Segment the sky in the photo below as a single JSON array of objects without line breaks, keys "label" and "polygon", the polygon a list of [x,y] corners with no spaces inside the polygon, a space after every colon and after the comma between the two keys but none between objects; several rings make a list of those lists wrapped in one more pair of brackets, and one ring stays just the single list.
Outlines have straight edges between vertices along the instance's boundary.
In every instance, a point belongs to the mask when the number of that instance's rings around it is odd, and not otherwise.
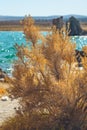
[{"label": "sky", "polygon": [[71,14],[86,15],[87,17],[87,0],[0,0],[0,15],[17,16],[23,16],[31,14],[29,15],[34,16],[43,16],[60,15],[66,15]]}]

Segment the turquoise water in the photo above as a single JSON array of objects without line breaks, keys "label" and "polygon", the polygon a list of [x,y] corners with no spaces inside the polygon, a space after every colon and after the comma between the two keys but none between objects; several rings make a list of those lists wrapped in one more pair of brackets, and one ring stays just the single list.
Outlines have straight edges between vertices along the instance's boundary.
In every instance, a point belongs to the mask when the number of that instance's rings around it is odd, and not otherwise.
[{"label": "turquoise water", "polygon": [[[14,46],[16,43],[21,44],[26,42],[25,39],[23,32],[19,32],[5,31],[1,31],[0,34],[0,68],[1,68],[9,74],[11,72],[12,68],[12,66],[16,57],[16,51]],[[76,37],[72,37],[72,41],[75,42],[76,42],[76,49],[81,50],[83,46],[86,46],[87,44],[87,36],[82,36],[78,37],[80,36],[74,36]],[[42,34],[46,35],[48,33],[46,32],[42,32]]]},{"label": "turquoise water", "polygon": [[5,31],[1,31],[0,34],[0,68],[1,68],[8,73],[10,73],[12,69],[12,65],[15,59],[16,55],[16,51],[14,46],[16,43],[21,44],[21,43],[25,43],[25,41],[24,34],[21,32],[17,32]]},{"label": "turquoise water", "polygon": [[80,51],[81,51],[84,46],[87,46],[87,36],[73,36],[72,38],[72,42],[76,43],[76,49]]}]

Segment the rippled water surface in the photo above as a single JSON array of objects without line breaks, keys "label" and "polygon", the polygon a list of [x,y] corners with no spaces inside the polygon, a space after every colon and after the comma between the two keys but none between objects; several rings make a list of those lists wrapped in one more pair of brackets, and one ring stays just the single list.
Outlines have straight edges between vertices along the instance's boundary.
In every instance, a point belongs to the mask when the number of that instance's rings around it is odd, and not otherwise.
[{"label": "rippled water surface", "polygon": [[16,53],[15,54],[16,51],[14,46],[16,43],[21,44],[21,43],[25,43],[25,40],[23,32],[17,32],[5,31],[1,31],[0,34],[0,68],[1,68],[5,71],[9,73],[12,67],[12,65],[15,59]]},{"label": "rippled water surface", "polygon": [[[0,68],[1,68],[8,73],[10,73],[12,68],[12,66],[16,57],[16,51],[14,46],[16,43],[21,44],[26,42],[25,39],[23,32],[19,32],[5,31],[1,31],[0,34]],[[75,37],[72,37],[72,41],[76,43],[76,49],[81,50],[83,46],[86,46],[87,44],[87,36],[79,36],[81,37],[77,36],[73,36]],[[46,35],[46,32],[41,32],[45,35]]]}]

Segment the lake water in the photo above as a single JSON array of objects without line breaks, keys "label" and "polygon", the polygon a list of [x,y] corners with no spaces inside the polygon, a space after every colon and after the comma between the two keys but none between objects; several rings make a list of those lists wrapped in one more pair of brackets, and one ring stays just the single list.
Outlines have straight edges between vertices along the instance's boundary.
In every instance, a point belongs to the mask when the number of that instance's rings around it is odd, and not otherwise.
[{"label": "lake water", "polygon": [[21,32],[17,32],[5,31],[1,31],[0,34],[0,68],[1,68],[8,73],[11,71],[13,62],[14,62],[16,53],[15,54],[15,49],[14,45],[17,43],[20,44],[25,42],[24,34]]},{"label": "lake water", "polygon": [[[11,72],[12,68],[12,66],[16,57],[16,51],[14,46],[17,42],[19,44],[26,43],[25,38],[23,32],[19,32],[5,31],[1,31],[0,34],[0,68],[1,68],[9,74]],[[87,36],[74,36],[73,38],[72,36],[72,41],[75,42],[76,42],[76,49],[81,50],[83,46],[86,46],[87,44]],[[45,35],[46,35],[46,32],[41,32]]]}]

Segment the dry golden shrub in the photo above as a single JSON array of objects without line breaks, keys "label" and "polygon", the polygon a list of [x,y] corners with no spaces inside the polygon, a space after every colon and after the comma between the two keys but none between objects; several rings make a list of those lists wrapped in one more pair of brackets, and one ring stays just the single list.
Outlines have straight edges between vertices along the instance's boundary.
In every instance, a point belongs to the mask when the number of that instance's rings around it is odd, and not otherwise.
[{"label": "dry golden shrub", "polygon": [[[73,68],[73,66],[76,62],[75,55],[75,45],[71,43],[70,37],[66,34],[69,34],[64,29],[59,32],[53,27],[52,31],[48,33],[47,37],[43,37],[36,27],[34,26],[34,22],[32,18],[30,17],[26,17],[24,21],[24,32],[27,40],[26,45],[21,45],[23,46],[16,45],[17,53],[18,60],[16,62],[14,66],[13,77],[12,81],[11,81],[13,85],[12,92],[16,97],[21,97],[21,101],[22,109],[20,109],[20,114],[19,116],[21,120],[24,117],[25,126],[26,128],[23,127],[23,130],[52,130],[56,129],[69,130],[86,130],[87,128],[87,84],[86,86],[87,78],[86,79],[87,71],[85,71],[85,69],[81,71],[79,69]],[[22,130],[21,125],[18,128],[18,130]],[[31,44],[31,46],[29,46],[29,41]],[[14,130],[13,126],[11,130]],[[21,121],[19,122],[22,123]]]},{"label": "dry golden shrub", "polygon": [[7,93],[6,89],[0,87],[0,96],[1,96]]}]

